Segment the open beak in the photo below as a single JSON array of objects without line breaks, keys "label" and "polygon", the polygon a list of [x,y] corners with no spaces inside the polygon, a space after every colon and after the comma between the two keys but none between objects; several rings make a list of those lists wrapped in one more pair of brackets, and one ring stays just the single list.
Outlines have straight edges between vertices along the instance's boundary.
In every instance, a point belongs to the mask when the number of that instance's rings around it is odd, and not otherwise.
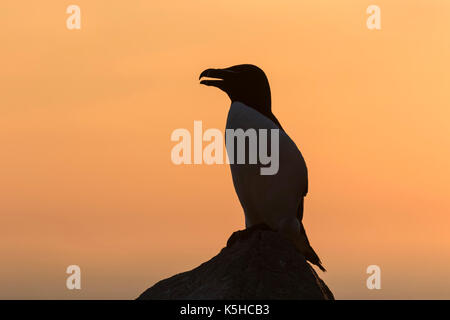
[{"label": "open beak", "polygon": [[[209,86],[214,86],[223,89],[224,84],[227,79],[229,79],[230,75],[234,73],[235,72],[225,69],[206,69],[201,73],[199,77],[200,83],[201,84]],[[211,79],[200,80],[205,77],[209,78],[213,78]]]}]

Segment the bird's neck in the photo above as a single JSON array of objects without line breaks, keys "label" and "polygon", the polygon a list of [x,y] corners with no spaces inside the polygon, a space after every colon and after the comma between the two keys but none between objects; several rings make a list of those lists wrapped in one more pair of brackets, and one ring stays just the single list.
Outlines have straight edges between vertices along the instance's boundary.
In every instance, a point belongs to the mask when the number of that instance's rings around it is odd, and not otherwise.
[{"label": "bird's neck", "polygon": [[276,124],[280,130],[284,130],[281,125],[280,123],[273,113],[272,113],[270,104],[264,108],[259,106],[256,104],[247,103],[242,101],[236,101],[238,100],[234,101],[231,103],[237,102],[241,103],[257,111],[268,118]]},{"label": "bird's neck", "polygon": [[284,131],[284,130],[281,125],[277,118],[275,116],[271,111],[269,117],[267,114],[266,116],[270,119],[277,125],[279,129]]}]

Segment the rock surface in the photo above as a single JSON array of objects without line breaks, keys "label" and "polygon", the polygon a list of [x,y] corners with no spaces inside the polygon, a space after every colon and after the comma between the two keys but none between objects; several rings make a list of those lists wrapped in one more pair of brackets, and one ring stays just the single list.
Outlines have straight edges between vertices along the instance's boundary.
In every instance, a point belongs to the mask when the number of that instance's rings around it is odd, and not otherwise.
[{"label": "rock surface", "polygon": [[234,232],[229,239],[226,247],[216,256],[191,271],[181,273],[159,282],[141,294],[137,299],[159,299],[177,300],[186,299],[190,300],[205,299],[238,299],[334,299],[333,294],[305,259],[288,240],[263,225],[259,225],[246,230]]}]

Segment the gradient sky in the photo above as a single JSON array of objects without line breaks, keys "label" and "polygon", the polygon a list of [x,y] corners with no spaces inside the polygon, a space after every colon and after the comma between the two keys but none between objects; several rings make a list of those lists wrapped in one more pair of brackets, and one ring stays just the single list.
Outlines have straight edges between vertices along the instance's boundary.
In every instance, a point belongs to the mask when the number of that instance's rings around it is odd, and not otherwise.
[{"label": "gradient sky", "polygon": [[[170,158],[172,130],[179,128],[193,129],[193,120],[203,120],[203,127],[224,129],[229,103],[225,93],[198,85],[198,76],[203,69],[251,62],[264,69],[271,83],[274,113],[303,153],[309,169],[310,191],[305,203],[304,223],[312,244],[329,271],[322,276],[338,299],[396,299],[425,298],[450,299],[450,199],[449,195],[450,175],[450,2],[445,0],[403,0],[213,1],[108,1],[104,0],[44,1],[3,0],[0,5],[0,244],[0,298],[125,298],[134,298],[158,280],[193,268],[217,254],[233,231],[244,228],[243,213],[233,187],[227,165],[174,166]],[[82,291],[68,291],[65,286],[67,265],[78,264],[82,272]],[[82,30],[69,31],[66,27],[66,7],[72,3],[81,6]],[[366,9],[371,3],[381,6],[382,31],[369,31],[366,26]],[[366,268],[373,263],[381,267],[382,290],[366,289]]]}]

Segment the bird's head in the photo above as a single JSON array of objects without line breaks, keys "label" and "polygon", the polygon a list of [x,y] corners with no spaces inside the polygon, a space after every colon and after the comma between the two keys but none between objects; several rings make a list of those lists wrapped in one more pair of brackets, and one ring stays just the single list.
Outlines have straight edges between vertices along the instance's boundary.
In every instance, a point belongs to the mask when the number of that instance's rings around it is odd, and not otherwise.
[{"label": "bird's head", "polygon": [[240,101],[250,107],[251,107],[264,114],[271,113],[271,94],[268,80],[264,72],[256,66],[248,64],[242,64],[223,69],[208,69],[203,71],[200,75],[199,79],[206,77],[211,79],[203,79],[200,83],[204,85],[216,87],[227,93],[232,102]]}]

